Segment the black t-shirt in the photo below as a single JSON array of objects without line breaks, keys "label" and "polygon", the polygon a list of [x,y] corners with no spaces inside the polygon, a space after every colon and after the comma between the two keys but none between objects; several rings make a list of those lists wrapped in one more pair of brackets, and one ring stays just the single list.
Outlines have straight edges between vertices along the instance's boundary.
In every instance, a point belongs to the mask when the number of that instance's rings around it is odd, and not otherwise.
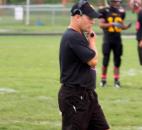
[{"label": "black t-shirt", "polygon": [[[125,11],[122,7],[118,8],[115,8],[111,6],[107,7],[101,8],[98,10],[100,14],[100,18],[103,18],[104,19],[106,23],[111,23],[116,22],[121,23],[125,18]],[[116,41],[117,38],[117,41],[121,41],[121,34],[120,34],[122,30],[123,29],[116,27],[113,26],[103,29],[104,35],[104,41]]]},{"label": "black t-shirt", "polygon": [[142,9],[138,14],[136,25],[137,35],[136,33],[137,39],[138,41],[142,40]]},{"label": "black t-shirt", "polygon": [[95,56],[95,52],[91,49],[90,50],[88,42],[84,34],[81,34],[72,29],[67,29],[63,36],[61,40],[60,47],[59,57],[60,67],[60,82],[66,86],[71,87],[84,87],[89,89],[94,88],[95,88],[96,77],[96,73],[94,69],[90,69],[92,68],[86,63],[90,60]]}]

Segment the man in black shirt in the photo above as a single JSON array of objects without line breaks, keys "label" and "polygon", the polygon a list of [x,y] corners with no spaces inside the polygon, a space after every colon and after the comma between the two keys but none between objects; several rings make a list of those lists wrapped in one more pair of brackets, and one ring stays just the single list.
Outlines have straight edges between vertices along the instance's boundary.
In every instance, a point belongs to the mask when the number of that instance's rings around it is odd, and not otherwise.
[{"label": "man in black shirt", "polygon": [[131,26],[131,24],[127,25],[124,24],[125,15],[125,11],[120,5],[121,0],[110,0],[109,2],[109,6],[104,7],[99,9],[100,17],[100,26],[102,29],[104,33],[102,49],[103,53],[103,61],[102,70],[101,81],[100,85],[103,87],[106,86],[107,81],[107,70],[110,58],[110,54],[112,50],[114,55],[114,58],[113,56],[114,62],[114,83],[115,87],[119,88],[120,86],[119,76],[119,71],[121,63],[121,58],[123,50],[121,35],[121,31],[127,29]]},{"label": "man in black shirt", "polygon": [[142,4],[141,0],[131,0],[130,3],[130,7],[134,13],[135,12],[137,14],[136,29],[137,33],[136,34],[136,38],[138,42],[138,53],[140,64],[141,66],[142,64]]},{"label": "man in black shirt", "polygon": [[98,55],[95,42],[96,38],[95,34],[92,29],[94,22],[94,18],[98,18],[98,13],[94,9],[92,5],[85,1],[81,1],[73,6],[71,10],[71,19],[70,24],[62,37],[60,45],[59,57],[60,67],[60,78],[61,86],[58,97],[59,107],[62,114],[62,130],[108,130],[109,128],[108,124],[106,120],[100,105],[99,106],[97,95],[95,91],[96,84],[96,74],[95,67],[97,63]]}]

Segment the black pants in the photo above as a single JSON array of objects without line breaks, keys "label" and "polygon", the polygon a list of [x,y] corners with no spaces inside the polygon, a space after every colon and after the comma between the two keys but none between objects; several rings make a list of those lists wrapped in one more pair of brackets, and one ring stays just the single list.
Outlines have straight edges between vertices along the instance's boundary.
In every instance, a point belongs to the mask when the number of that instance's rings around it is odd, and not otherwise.
[{"label": "black pants", "polygon": [[142,48],[138,46],[138,53],[140,65],[142,65]]},{"label": "black pants", "polygon": [[66,86],[62,86],[59,92],[59,96],[58,98],[60,111],[62,112],[62,130],[105,130],[109,128],[109,126],[106,120],[103,112],[100,105],[99,106],[97,95],[95,91],[93,90],[86,90],[88,89],[73,87],[75,88],[70,88]]},{"label": "black pants", "polygon": [[114,66],[116,67],[120,67],[121,63],[121,58],[123,51],[123,47],[121,41],[117,41],[117,38],[116,41],[110,42],[104,42],[102,47],[103,55],[103,66],[107,67],[109,63],[111,51],[113,52],[113,56]]}]

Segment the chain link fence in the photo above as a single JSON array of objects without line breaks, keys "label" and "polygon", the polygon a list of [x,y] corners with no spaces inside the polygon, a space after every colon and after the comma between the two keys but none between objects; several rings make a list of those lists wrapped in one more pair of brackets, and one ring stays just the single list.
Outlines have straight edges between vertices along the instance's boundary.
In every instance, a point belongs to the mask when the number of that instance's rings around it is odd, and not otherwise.
[{"label": "chain link fence", "polygon": [[[64,5],[58,4],[52,5],[44,4],[42,5],[27,5],[29,6],[23,5],[12,5],[0,6],[0,32],[2,32],[6,30],[19,30],[19,27],[21,30],[19,31],[32,31],[33,28],[42,27],[37,30],[38,31],[42,30],[42,32],[46,31],[51,32],[63,32],[67,26],[69,22],[70,18],[70,9],[71,5],[67,7],[62,6]],[[135,32],[135,25],[136,15],[131,12],[132,11],[127,10],[126,21],[124,22],[128,23],[132,22],[132,26],[131,29],[125,31],[122,33],[129,34],[134,34]],[[94,30],[95,28],[96,32],[101,33],[101,29],[98,26],[98,22],[96,19],[96,25],[94,25]]]}]

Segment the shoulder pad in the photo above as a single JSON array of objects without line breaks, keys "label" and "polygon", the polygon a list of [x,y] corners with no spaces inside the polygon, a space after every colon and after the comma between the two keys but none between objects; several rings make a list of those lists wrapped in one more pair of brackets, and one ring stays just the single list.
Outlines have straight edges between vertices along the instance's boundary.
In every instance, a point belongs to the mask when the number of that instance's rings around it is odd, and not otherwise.
[{"label": "shoulder pad", "polygon": [[110,12],[110,8],[105,6],[106,7],[104,7],[100,9],[99,10],[100,13],[105,14]]},{"label": "shoulder pad", "polygon": [[99,6],[99,9],[104,10],[109,9],[109,6]]},{"label": "shoulder pad", "polygon": [[104,9],[104,6],[99,6],[99,9],[102,9],[100,10]]}]

